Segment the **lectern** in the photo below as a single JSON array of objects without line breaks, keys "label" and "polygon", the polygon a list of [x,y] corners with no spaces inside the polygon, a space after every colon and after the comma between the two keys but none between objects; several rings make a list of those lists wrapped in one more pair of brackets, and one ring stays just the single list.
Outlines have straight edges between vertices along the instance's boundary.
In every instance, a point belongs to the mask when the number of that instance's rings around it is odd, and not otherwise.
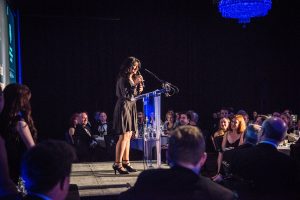
[{"label": "lectern", "polygon": [[[166,89],[160,89],[162,90],[157,90],[147,93],[141,95],[136,97],[136,100],[142,99],[143,100],[143,104],[144,112],[146,118],[146,122],[144,126],[144,137],[143,135],[144,143],[144,160],[147,168],[150,168],[155,167],[155,160],[156,162],[156,166],[158,169],[161,165],[161,131],[162,133],[161,124],[161,94],[166,93]],[[153,150],[156,150],[156,160],[155,157],[155,153],[153,153]]]}]

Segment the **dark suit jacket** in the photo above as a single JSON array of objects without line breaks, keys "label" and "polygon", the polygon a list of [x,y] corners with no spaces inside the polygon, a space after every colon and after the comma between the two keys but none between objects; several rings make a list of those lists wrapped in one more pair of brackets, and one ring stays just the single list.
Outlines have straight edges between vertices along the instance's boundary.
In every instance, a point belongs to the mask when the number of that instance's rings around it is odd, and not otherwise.
[{"label": "dark suit jacket", "polygon": [[74,141],[77,155],[79,163],[80,162],[90,162],[92,158],[91,157],[91,152],[90,145],[93,140],[91,133],[92,134],[91,128],[87,125],[88,126],[84,127],[80,124],[76,126],[74,136]]},{"label": "dark suit jacket", "polygon": [[292,194],[293,190],[293,187],[295,187],[295,164],[290,158],[290,157],[278,151],[275,147],[270,144],[261,143],[253,147],[240,149],[234,152],[231,159],[231,169],[233,174],[244,179],[253,183],[253,192],[257,192],[260,196],[265,195],[271,196],[273,193],[275,197],[282,194],[285,195]]},{"label": "dark suit jacket", "polygon": [[248,143],[245,143],[233,149],[229,150],[223,152],[223,158],[221,166],[220,173],[224,176],[226,176],[232,173],[231,170],[231,164],[232,160],[235,156],[235,153],[238,151],[240,151],[240,149],[249,148],[253,147],[253,145]]},{"label": "dark suit jacket", "polygon": [[[98,135],[102,134],[98,131],[99,126],[103,125],[101,124],[103,123],[96,121],[98,122],[94,122],[92,125],[92,134],[94,135]],[[105,123],[107,124],[107,135],[113,134],[114,133],[112,127],[112,123],[110,122]]]},{"label": "dark suit jacket", "polygon": [[231,191],[213,182],[207,178],[201,176],[197,176],[194,172],[188,169],[181,167],[174,167],[170,169],[161,169],[147,170],[143,172],[139,175],[138,179],[135,185],[127,191],[123,193],[121,193],[120,198],[122,200],[128,200],[132,199],[141,200],[141,199],[146,200],[158,200],[162,199],[163,200],[170,199],[175,200],[184,199],[208,199],[220,199],[224,200],[231,199],[235,199],[237,196]]}]

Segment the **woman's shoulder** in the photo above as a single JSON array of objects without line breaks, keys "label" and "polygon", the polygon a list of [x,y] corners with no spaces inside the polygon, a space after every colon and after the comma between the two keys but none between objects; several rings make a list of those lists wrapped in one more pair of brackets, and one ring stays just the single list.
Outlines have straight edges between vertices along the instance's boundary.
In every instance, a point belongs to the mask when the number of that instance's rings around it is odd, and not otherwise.
[{"label": "woman's shoulder", "polygon": [[222,136],[222,138],[225,134],[226,133],[222,130],[217,130],[219,131],[216,131],[213,135],[214,138]]}]

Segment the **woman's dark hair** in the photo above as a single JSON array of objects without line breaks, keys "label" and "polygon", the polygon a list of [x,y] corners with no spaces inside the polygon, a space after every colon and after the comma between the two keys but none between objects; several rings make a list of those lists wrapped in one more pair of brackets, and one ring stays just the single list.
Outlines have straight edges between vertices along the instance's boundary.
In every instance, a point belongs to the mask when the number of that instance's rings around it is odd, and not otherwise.
[{"label": "woman's dark hair", "polygon": [[30,103],[31,93],[30,89],[25,85],[13,83],[6,86],[3,91],[5,104],[1,116],[0,115],[1,134],[6,134],[8,126],[9,127],[14,126],[15,120],[17,116],[21,116],[25,121],[29,127],[31,133],[34,140],[36,140],[37,136],[37,132],[32,119],[31,114],[31,107]]},{"label": "woman's dark hair", "polygon": [[141,67],[141,63],[140,60],[136,58],[131,56],[131,57],[126,58],[123,62],[120,68],[119,75],[118,73],[118,78],[121,77],[127,77],[131,68],[133,67],[135,63],[138,63],[138,69],[142,68]]}]

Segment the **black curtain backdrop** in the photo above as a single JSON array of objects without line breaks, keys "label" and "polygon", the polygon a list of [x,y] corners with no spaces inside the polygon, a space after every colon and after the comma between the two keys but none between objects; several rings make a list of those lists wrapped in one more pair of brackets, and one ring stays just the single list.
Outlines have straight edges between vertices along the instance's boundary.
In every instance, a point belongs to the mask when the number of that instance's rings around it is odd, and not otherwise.
[{"label": "black curtain backdrop", "polygon": [[[56,1],[41,1],[34,0],[17,2],[21,17],[21,32],[23,75],[24,83],[32,89],[32,98],[33,116],[41,138],[61,138],[67,129],[70,116],[75,112],[88,111],[91,119],[95,110],[105,110],[111,121],[115,100],[115,79],[123,59],[132,55],[138,57],[142,62],[142,67],[149,69],[161,78],[178,86],[181,93],[169,98],[162,98],[162,117],[168,108],[180,111],[192,109],[200,114],[200,124],[203,129],[207,128],[212,113],[225,106],[246,110],[250,115],[255,109],[260,113],[270,113],[288,108],[295,112],[299,112],[299,92],[297,68],[299,64],[299,13],[292,1],[286,2],[282,0],[273,1],[273,8],[266,17],[255,19],[244,28],[234,20],[225,19],[221,17],[214,1],[205,1],[200,4],[195,1],[186,1],[133,2],[84,0]],[[143,73],[146,85],[145,92],[159,88],[160,84],[150,75]]]}]

